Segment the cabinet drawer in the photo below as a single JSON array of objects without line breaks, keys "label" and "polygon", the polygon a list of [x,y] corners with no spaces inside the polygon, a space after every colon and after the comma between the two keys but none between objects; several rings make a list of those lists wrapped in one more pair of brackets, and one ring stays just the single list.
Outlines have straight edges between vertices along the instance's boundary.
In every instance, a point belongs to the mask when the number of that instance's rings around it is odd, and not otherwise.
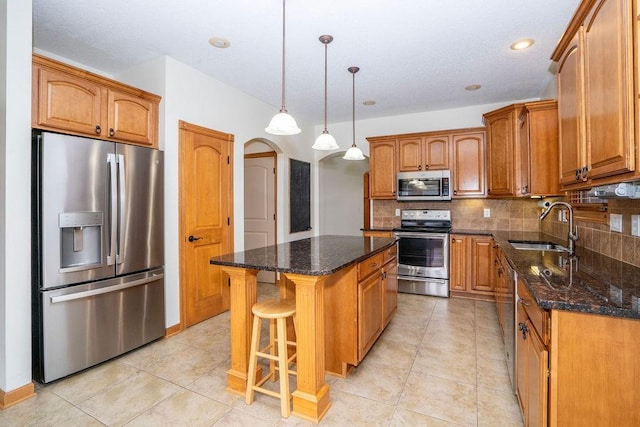
[{"label": "cabinet drawer", "polygon": [[547,347],[549,344],[549,315],[547,311],[540,308],[531,294],[521,280],[518,280],[518,304],[522,306],[526,312],[530,320],[538,335]]},{"label": "cabinet drawer", "polygon": [[384,254],[383,261],[384,264],[393,259],[396,258],[397,252],[397,245],[395,244],[391,247],[386,249],[383,253]]},{"label": "cabinet drawer", "polygon": [[383,264],[384,258],[384,254],[385,253],[381,252],[363,261],[358,264],[358,280],[360,281],[375,272],[379,270]]}]

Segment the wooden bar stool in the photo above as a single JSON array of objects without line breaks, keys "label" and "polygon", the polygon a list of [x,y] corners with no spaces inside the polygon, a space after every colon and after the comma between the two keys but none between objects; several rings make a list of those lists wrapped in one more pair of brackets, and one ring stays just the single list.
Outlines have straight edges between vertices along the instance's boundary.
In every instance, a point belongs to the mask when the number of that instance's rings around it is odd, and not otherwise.
[{"label": "wooden bar stool", "polygon": [[[296,346],[296,342],[287,340],[286,318],[292,317],[295,329],[295,318],[296,308],[294,299],[270,299],[253,304],[252,311],[254,315],[246,393],[246,403],[251,404],[254,399],[254,390],[281,399],[281,416],[287,418],[290,414],[290,402],[291,396],[289,388],[289,374],[296,375],[295,371],[289,369],[289,365],[296,357],[296,351],[288,357],[288,346]],[[262,357],[270,360],[268,373],[256,383],[257,357]],[[261,324],[263,319],[268,319],[270,324],[270,333],[269,344],[260,350]],[[261,386],[269,379],[276,380],[275,370],[279,370],[280,394]]]}]

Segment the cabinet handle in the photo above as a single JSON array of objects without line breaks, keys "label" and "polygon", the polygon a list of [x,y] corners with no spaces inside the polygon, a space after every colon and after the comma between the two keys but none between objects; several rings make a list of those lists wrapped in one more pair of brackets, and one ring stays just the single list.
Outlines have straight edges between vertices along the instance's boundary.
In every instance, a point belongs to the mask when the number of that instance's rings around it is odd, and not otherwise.
[{"label": "cabinet handle", "polygon": [[428,170],[429,169],[429,165],[427,165],[429,164],[425,165],[425,170]]},{"label": "cabinet handle", "polygon": [[421,165],[419,165],[417,166],[418,170],[421,170]]},{"label": "cabinet handle", "polygon": [[109,131],[109,136],[114,136],[115,134],[115,132],[113,128],[110,128]]},{"label": "cabinet handle", "polygon": [[530,306],[530,303],[528,301],[524,300],[521,298],[519,298],[518,303],[526,307]]},{"label": "cabinet handle", "polygon": [[526,340],[526,336],[529,331],[528,328],[525,323],[521,322],[518,324],[518,328],[522,333],[522,338]]},{"label": "cabinet handle", "polygon": [[581,174],[581,170],[579,168],[575,170],[575,179],[576,181],[580,181]]},{"label": "cabinet handle", "polygon": [[375,262],[374,262],[370,264],[370,267],[373,268],[377,268],[378,266],[379,265]]},{"label": "cabinet handle", "polygon": [[453,193],[453,195],[457,195],[457,190],[454,190]]},{"label": "cabinet handle", "polygon": [[96,135],[97,133],[98,135],[101,134],[101,127],[100,125],[96,125],[95,128]]},{"label": "cabinet handle", "polygon": [[582,168],[581,175],[582,180],[586,180],[587,178],[589,167],[587,166],[585,166]]},{"label": "cabinet handle", "polygon": [[202,237],[196,237],[192,235],[191,234],[188,238],[188,241],[191,242],[192,242],[202,239]]}]

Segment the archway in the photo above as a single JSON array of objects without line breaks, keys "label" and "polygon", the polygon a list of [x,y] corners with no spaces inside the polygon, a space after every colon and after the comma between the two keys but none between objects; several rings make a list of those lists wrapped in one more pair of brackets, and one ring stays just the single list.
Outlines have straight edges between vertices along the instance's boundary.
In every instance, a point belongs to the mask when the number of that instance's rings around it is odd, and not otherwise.
[{"label": "archway", "polygon": [[319,214],[319,220],[320,234],[325,235],[331,234],[344,235],[362,235],[364,204],[363,203],[364,194],[363,183],[363,176],[369,169],[368,158],[361,161],[349,161],[342,159],[344,152],[339,152],[328,155],[320,160],[318,164],[319,170],[319,201],[320,205]]}]

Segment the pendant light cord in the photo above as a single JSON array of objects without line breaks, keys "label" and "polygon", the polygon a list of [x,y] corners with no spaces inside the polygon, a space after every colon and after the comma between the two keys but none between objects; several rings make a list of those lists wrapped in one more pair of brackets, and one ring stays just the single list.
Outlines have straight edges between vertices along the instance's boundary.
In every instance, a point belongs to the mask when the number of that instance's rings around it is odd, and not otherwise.
[{"label": "pendant light cord", "polygon": [[328,54],[327,56],[328,43],[332,40],[328,40],[330,41],[323,43],[325,48],[324,81],[324,133],[328,133],[327,126],[327,86],[328,82],[327,77],[327,60]]},{"label": "pendant light cord", "polygon": [[352,74],[352,119],[353,117],[352,124],[353,140],[352,147],[356,147],[355,126],[355,73],[359,70],[357,67],[353,67],[348,70],[353,73]]},{"label": "pendant light cord", "polygon": [[286,0],[283,0],[282,17],[282,76],[282,101],[281,112],[286,112],[285,103],[285,24],[286,20],[285,17],[285,6]]}]

